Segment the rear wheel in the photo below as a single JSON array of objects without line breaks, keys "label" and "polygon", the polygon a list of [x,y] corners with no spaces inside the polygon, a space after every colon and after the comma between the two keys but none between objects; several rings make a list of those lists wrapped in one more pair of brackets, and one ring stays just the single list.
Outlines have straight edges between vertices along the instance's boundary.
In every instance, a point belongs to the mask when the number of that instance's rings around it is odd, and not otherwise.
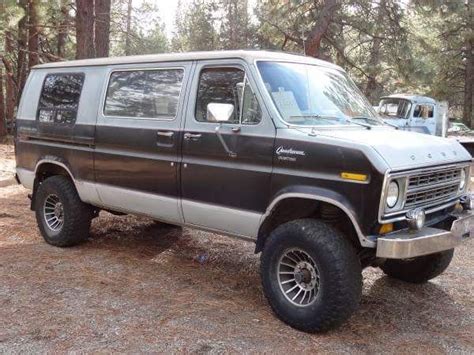
[{"label": "rear wheel", "polygon": [[362,283],[361,266],[355,250],[348,240],[337,230],[318,220],[304,219],[286,223],[280,226],[271,233],[265,244],[261,259],[261,274],[264,292],[272,308],[279,318],[294,328],[309,332],[323,331],[336,327],[349,318],[358,307],[361,295]]},{"label": "rear wheel", "polygon": [[93,211],[91,207],[80,200],[74,185],[69,179],[63,176],[52,176],[43,181],[39,186],[35,198],[35,210],[37,222],[42,235],[46,242],[54,246],[63,247],[73,246],[82,242],[88,238]]},{"label": "rear wheel", "polygon": [[388,259],[381,267],[385,274],[391,277],[404,281],[412,283],[424,283],[438,276],[446,270],[450,263],[453,257],[454,249],[452,249],[442,252],[414,258],[398,260]]}]

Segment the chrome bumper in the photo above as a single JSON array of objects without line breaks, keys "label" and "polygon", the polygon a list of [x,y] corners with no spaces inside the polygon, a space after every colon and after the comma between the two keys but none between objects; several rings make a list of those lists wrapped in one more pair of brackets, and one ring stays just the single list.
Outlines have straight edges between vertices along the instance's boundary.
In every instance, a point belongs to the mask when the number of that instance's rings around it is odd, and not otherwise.
[{"label": "chrome bumper", "polygon": [[473,211],[465,211],[459,214],[453,215],[456,219],[452,224],[450,231],[430,227],[426,227],[418,231],[404,231],[392,233],[384,236],[377,239],[376,256],[381,258],[398,259],[402,259],[431,254],[451,249],[459,245],[464,240],[474,235],[474,215]]}]

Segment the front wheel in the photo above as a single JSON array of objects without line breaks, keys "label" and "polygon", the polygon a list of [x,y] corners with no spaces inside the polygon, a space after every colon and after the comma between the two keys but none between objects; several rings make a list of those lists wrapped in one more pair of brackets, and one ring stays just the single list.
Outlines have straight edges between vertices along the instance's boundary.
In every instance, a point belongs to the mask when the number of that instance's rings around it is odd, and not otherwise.
[{"label": "front wheel", "polygon": [[39,185],[35,198],[35,210],[37,222],[42,235],[46,242],[52,245],[60,247],[66,247],[75,245],[80,243],[87,239],[89,232],[93,211],[91,207],[80,200],[74,185],[69,179],[63,176],[53,176],[46,179]]},{"label": "front wheel", "polygon": [[261,274],[264,293],[272,308],[279,318],[294,328],[309,332],[325,331],[336,327],[349,318],[358,307],[361,298],[362,284],[361,264],[354,248],[351,244],[340,232],[321,221],[308,219],[302,219],[285,223],[274,230],[269,236],[265,244],[261,259]]},{"label": "front wheel", "polygon": [[428,255],[407,259],[396,260],[394,259],[388,259],[381,267],[384,273],[393,278],[412,283],[424,283],[438,276],[446,270],[450,263],[453,257],[454,249],[450,249],[450,250]]}]

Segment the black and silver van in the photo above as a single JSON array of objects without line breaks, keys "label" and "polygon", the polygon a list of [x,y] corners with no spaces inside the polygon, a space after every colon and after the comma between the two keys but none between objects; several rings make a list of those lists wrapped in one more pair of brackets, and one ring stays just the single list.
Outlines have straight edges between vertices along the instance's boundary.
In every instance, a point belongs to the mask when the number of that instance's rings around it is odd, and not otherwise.
[{"label": "black and silver van", "polygon": [[426,282],[443,272],[452,260],[453,248],[474,233],[473,200],[469,194],[471,156],[460,144],[451,140],[402,131],[383,123],[346,73],[338,66],[308,57],[260,51],[223,51],[96,59],[44,64],[33,68],[24,89],[17,117],[16,154],[18,180],[31,191],[31,208],[35,211],[39,228],[46,242],[59,247],[72,246],[87,239],[91,221],[102,210],[140,215],[171,224],[199,228],[253,241],[261,255],[261,274],[264,292],[277,316],[293,327],[306,331],[323,331],[339,325],[357,309],[361,296],[363,267],[378,266],[389,276],[415,283]]}]

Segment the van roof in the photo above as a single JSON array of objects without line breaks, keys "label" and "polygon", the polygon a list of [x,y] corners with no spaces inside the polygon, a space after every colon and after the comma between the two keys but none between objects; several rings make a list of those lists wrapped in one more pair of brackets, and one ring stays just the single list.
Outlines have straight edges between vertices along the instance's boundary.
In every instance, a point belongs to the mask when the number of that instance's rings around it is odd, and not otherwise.
[{"label": "van roof", "polygon": [[230,51],[215,51],[197,52],[175,53],[157,54],[133,56],[113,57],[87,59],[57,62],[53,62],[37,65],[32,69],[77,67],[86,66],[103,66],[110,65],[133,64],[160,62],[187,61],[198,60],[227,59],[233,59],[237,58],[242,59],[248,62],[252,62],[255,60],[277,60],[313,64],[340,69],[337,65],[324,61],[302,55],[286,53],[287,52],[251,50],[234,50]]}]

